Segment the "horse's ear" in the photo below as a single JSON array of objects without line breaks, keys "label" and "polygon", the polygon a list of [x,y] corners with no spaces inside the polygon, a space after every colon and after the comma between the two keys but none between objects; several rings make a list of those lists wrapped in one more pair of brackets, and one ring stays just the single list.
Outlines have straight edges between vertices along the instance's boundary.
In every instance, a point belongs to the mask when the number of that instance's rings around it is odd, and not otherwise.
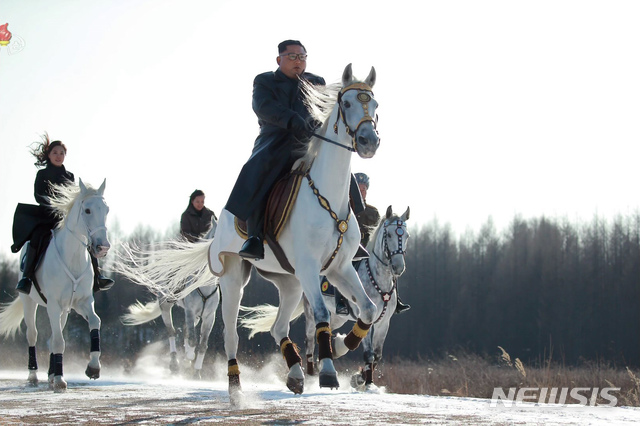
[{"label": "horse's ear", "polygon": [[406,212],[402,215],[401,219],[404,221],[408,220],[410,215],[410,209],[408,205]]},{"label": "horse's ear", "polygon": [[386,217],[387,219],[391,217],[393,213],[392,206],[393,205],[389,205],[389,207],[387,209],[386,213]]},{"label": "horse's ear", "polygon": [[106,186],[106,178],[105,178],[102,183],[98,190],[98,195],[102,196],[104,195],[104,191]]},{"label": "horse's ear", "polygon": [[352,64],[351,63],[346,66],[346,67],[343,73],[342,80],[343,87],[344,87],[348,86],[351,82],[353,78],[352,68]]},{"label": "horse's ear", "polygon": [[369,87],[373,88],[374,84],[375,86],[376,78],[376,72],[374,67],[372,65],[369,75],[365,80],[365,82]]},{"label": "horse's ear", "polygon": [[81,193],[85,193],[87,190],[87,189],[81,178],[79,178],[79,187],[81,191]]}]

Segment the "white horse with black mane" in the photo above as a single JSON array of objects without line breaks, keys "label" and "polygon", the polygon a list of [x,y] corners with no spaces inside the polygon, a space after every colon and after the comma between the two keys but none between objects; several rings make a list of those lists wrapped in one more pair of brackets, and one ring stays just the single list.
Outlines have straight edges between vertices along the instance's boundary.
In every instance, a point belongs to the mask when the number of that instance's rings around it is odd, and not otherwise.
[{"label": "white horse with black mane", "polygon": [[[51,326],[52,334],[49,344],[50,353],[49,382],[55,392],[64,392],[68,386],[63,377],[63,355],[65,348],[63,331],[72,308],[88,322],[91,338],[90,359],[85,373],[89,378],[96,379],[100,377],[100,329],[101,321],[94,309],[93,285],[94,277],[89,251],[97,258],[103,258],[111,248],[107,236],[106,219],[109,209],[103,197],[106,181],[96,190],[89,185],[85,186],[80,178],[79,185],[55,185],[54,195],[51,199],[51,205],[61,220],[52,234],[51,240],[35,273],[35,280],[29,295],[21,294],[12,302],[2,307],[0,311],[0,335],[6,337],[15,336],[24,318],[29,349],[29,384],[38,385],[37,375],[36,342],[37,338],[36,313],[38,305],[46,307]],[[21,259],[26,249],[26,245],[21,251]]]},{"label": "white horse with black mane", "polygon": [[[359,372],[352,376],[352,386],[361,390],[375,388],[373,381],[373,372],[382,358],[382,350],[397,303],[396,281],[406,271],[405,258],[409,235],[406,224],[410,214],[409,208],[400,216],[393,213],[391,205],[389,206],[384,217],[377,226],[367,247],[371,257],[358,262],[356,268],[361,281],[368,296],[376,305],[377,309],[374,325],[362,342],[365,366]],[[255,307],[240,308],[251,313],[240,320],[242,326],[250,330],[250,339],[257,333],[270,331],[277,316],[277,307],[266,304]],[[314,374],[315,331],[314,312],[307,299],[303,298],[294,312],[292,320],[305,313],[306,337],[305,344],[307,363],[307,374]],[[325,304],[331,313],[330,327],[335,330],[341,327],[348,321],[356,321],[358,317],[358,307],[349,303],[349,316],[335,314],[335,296],[323,292]]]},{"label": "white horse with black mane", "polygon": [[[208,266],[212,273],[218,277],[221,290],[225,348],[228,360],[229,392],[233,402],[241,398],[240,371],[237,359],[238,338],[237,321],[243,290],[248,282],[252,265],[264,277],[275,284],[279,292],[279,313],[271,332],[288,364],[287,386],[295,393],[303,392],[304,378],[300,355],[288,336],[291,316],[304,293],[313,307],[316,338],[319,345],[319,378],[321,387],[337,388],[339,384],[332,359],[356,348],[367,334],[376,317],[377,308],[367,295],[352,264],[360,239],[359,227],[349,205],[350,165],[352,151],[364,158],[373,157],[380,143],[376,128],[376,103],[372,91],[376,77],[374,68],[363,82],[353,78],[351,64],[344,69],[341,84],[315,88],[305,85],[306,100],[312,117],[323,124],[316,135],[310,139],[306,153],[294,166],[302,178],[295,200],[277,241],[289,265],[284,267],[275,255],[271,240],[266,247],[264,260],[255,261],[243,260],[238,254],[244,240],[231,213],[223,209],[213,243],[174,244],[174,248],[140,270],[124,273],[140,283],[164,294],[182,290],[186,294],[209,279],[204,276],[187,286],[193,265]],[[332,349],[330,315],[320,291],[320,275],[326,275],[358,308],[359,318],[348,336],[336,336]]]},{"label": "white horse with black mane", "polygon": [[[180,371],[176,343],[177,333],[173,323],[172,308],[177,305],[184,310],[185,318],[185,329],[184,342],[185,356],[188,360],[193,362],[192,378],[200,379],[204,359],[208,346],[208,341],[214,325],[216,312],[220,301],[220,294],[216,279],[211,284],[200,286],[181,298],[174,298],[160,297],[145,304],[137,302],[128,307],[128,313],[122,316],[122,322],[126,325],[139,325],[153,320],[161,316],[169,336],[170,358],[169,370],[175,374]],[[217,224],[213,215],[210,229],[202,239],[209,240],[213,238]],[[200,338],[197,340],[197,327],[200,323]]]}]

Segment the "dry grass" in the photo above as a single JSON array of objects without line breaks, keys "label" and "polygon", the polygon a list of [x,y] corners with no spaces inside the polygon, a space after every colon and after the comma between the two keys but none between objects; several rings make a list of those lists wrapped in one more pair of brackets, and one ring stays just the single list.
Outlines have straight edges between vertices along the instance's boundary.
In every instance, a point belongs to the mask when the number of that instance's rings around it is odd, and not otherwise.
[{"label": "dry grass", "polygon": [[[449,355],[441,359],[411,361],[396,359],[392,362],[383,363],[375,372],[374,381],[378,386],[385,386],[388,392],[406,394],[416,394],[484,398],[491,398],[495,387],[502,388],[506,394],[510,388],[579,388],[604,388],[608,387],[621,388],[619,392],[610,392],[618,399],[617,406],[640,406],[640,374],[639,370],[613,368],[605,363],[587,362],[577,367],[568,367],[552,362],[551,357],[543,362],[541,367],[526,366],[517,358],[513,361],[505,349],[499,348],[502,353],[495,360],[471,354]],[[566,403],[579,403],[568,395]],[[608,403],[599,398],[597,403]]]}]

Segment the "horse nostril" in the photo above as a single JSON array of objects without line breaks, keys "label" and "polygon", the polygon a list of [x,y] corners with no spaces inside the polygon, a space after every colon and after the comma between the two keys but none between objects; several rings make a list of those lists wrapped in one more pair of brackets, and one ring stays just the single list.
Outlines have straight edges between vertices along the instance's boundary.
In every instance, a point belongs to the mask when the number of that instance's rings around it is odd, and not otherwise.
[{"label": "horse nostril", "polygon": [[359,136],[358,139],[358,144],[360,144],[362,146],[366,146],[369,144],[369,140],[367,137],[363,136]]}]

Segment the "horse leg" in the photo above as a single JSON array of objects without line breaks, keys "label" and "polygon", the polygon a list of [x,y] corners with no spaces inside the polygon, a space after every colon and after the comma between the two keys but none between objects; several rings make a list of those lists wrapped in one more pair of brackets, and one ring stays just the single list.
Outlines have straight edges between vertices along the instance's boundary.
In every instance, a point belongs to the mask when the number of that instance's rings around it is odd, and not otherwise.
[{"label": "horse leg", "polygon": [[196,345],[197,347],[196,338],[196,326],[198,321],[198,317],[192,304],[191,308],[187,308],[187,306],[185,303],[185,328],[184,345],[186,357],[188,360],[193,361],[196,356]]},{"label": "horse leg", "polygon": [[331,345],[330,313],[326,307],[322,296],[318,272],[321,268],[317,261],[307,261],[296,265],[296,274],[303,288],[304,293],[312,309],[316,326],[315,333],[316,340],[318,344],[318,357],[319,381],[320,387],[338,388],[339,384],[336,371],[333,362],[333,351]]},{"label": "horse leg", "polygon": [[306,375],[315,375],[314,368],[315,340],[315,323],[313,315],[313,311],[305,295],[303,296],[305,323],[305,340],[306,362]]},{"label": "horse leg", "polygon": [[94,307],[93,298],[88,298],[83,304],[79,304],[75,309],[87,320],[90,332],[91,341],[90,346],[90,360],[84,373],[91,379],[99,379],[101,367],[100,360],[101,351],[100,344],[100,335],[101,321],[95,311]]},{"label": "horse leg", "polygon": [[27,296],[22,299],[23,305],[24,319],[27,329],[26,334],[28,345],[28,355],[29,353],[28,368],[29,372],[28,379],[28,384],[31,386],[38,386],[38,381],[37,374],[38,366],[37,362],[36,345],[38,333],[36,326],[37,303]]},{"label": "horse leg", "polygon": [[172,317],[172,309],[174,305],[173,303],[167,302],[166,301],[159,304],[161,311],[161,316],[167,330],[169,336],[170,354],[170,363],[169,368],[171,373],[176,374],[179,370],[179,364],[177,356],[176,339],[176,331],[173,324]]},{"label": "horse leg", "polygon": [[294,312],[300,303],[303,294],[302,289],[296,277],[291,275],[260,273],[266,278],[273,282],[278,289],[279,297],[279,305],[276,317],[270,331],[272,336],[276,342],[280,346],[281,352],[286,361],[289,372],[287,376],[287,387],[295,394],[301,394],[304,389],[304,373],[301,366],[302,360],[298,352],[297,348],[289,338],[290,322]]},{"label": "horse leg", "polygon": [[338,286],[343,295],[350,298],[358,307],[360,315],[352,329],[346,336],[342,335],[337,335],[334,341],[335,345],[335,353],[336,358],[344,355],[349,351],[355,350],[359,345],[362,340],[367,334],[373,322],[377,309],[376,305],[369,299],[360,281],[356,271],[350,263],[344,265],[340,268],[327,274],[328,280]]},{"label": "horse leg", "polygon": [[371,336],[367,339],[365,339],[368,346],[365,346],[370,353],[369,359],[370,371],[365,377],[365,386],[369,389],[376,386],[373,383],[373,376],[376,366],[382,359],[382,353],[384,342],[388,333],[390,324],[390,320],[393,314],[390,311],[386,320],[376,324],[373,336]]},{"label": "horse leg", "polygon": [[201,373],[203,362],[208,346],[208,341],[215,322],[215,316],[217,308],[219,304],[219,295],[216,299],[214,295],[208,299],[205,303],[200,325],[200,338],[197,350],[197,356],[194,365],[194,379],[201,379]]},{"label": "horse leg", "polygon": [[222,305],[221,309],[224,326],[224,344],[228,362],[229,393],[232,404],[241,403],[242,391],[240,381],[240,371],[236,357],[239,339],[237,331],[237,322],[239,310],[244,288],[248,282],[249,278],[251,265],[247,262],[235,256],[227,256],[225,262],[225,274],[219,279]]},{"label": "horse leg", "polygon": [[65,392],[67,388],[67,384],[63,377],[63,355],[65,348],[65,343],[62,331],[63,327],[63,317],[66,323],[66,316],[60,307],[49,300],[47,310],[52,332],[50,343],[51,358],[50,359],[50,371],[53,375],[53,381],[52,385],[53,391],[57,393],[61,392]]}]

